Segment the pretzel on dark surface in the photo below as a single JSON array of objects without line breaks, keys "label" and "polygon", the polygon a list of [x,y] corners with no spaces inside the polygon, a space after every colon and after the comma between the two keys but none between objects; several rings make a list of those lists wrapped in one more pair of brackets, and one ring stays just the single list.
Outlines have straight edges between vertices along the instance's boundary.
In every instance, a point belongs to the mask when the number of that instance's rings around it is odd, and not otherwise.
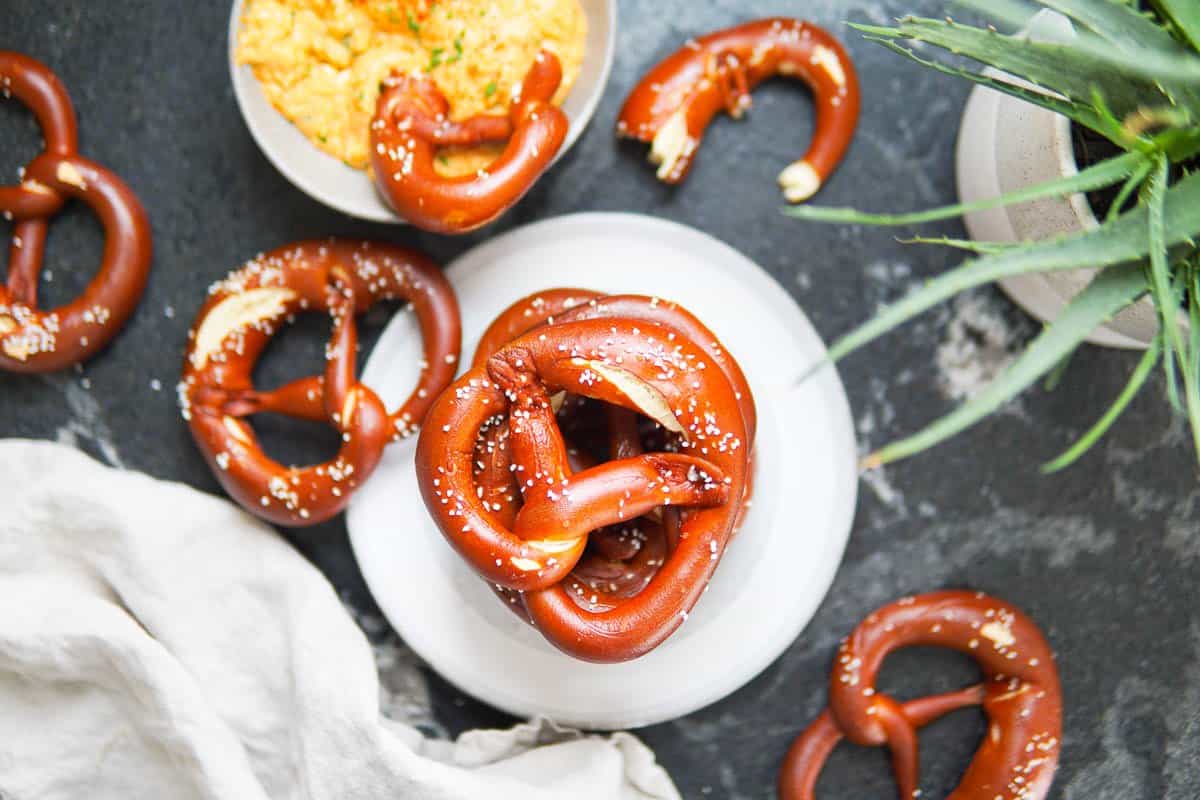
[{"label": "pretzel on dark surface", "polygon": [[651,143],[650,160],[658,165],[657,178],[673,185],[682,181],[691,167],[707,126],[721,110],[739,120],[751,106],[751,93],[760,82],[779,75],[801,79],[812,89],[817,107],[815,129],[808,152],[781,172],[778,181],[788,202],[801,202],[815,194],[832,173],[850,145],[861,105],[855,67],[838,41],[818,26],[792,18],[770,18],[750,22],[693,39],[653,68],[632,91],[618,116],[617,135]]},{"label": "pretzel on dark surface", "polygon": [[[300,241],[258,257],[213,286],[191,330],[179,392],[184,415],[198,445],[224,489],[248,511],[277,524],[297,526],[314,524],[338,514],[378,464],[386,444],[415,432],[438,393],[450,382],[457,368],[461,338],[459,314],[454,292],[436,265],[418,252],[389,244],[350,240]],[[355,378],[357,335],[354,317],[380,301],[399,299],[410,301],[423,334],[424,358],[416,388],[399,409],[389,414],[376,393]],[[324,375],[304,377],[268,393],[253,388],[252,373],[260,355],[279,325],[300,311],[328,312],[333,320],[333,337],[327,348]],[[308,467],[287,467],[271,459],[262,450],[246,417],[265,411],[331,424],[342,435],[342,446],[334,460]]]},{"label": "pretzel on dark surface", "polygon": [[[988,718],[988,731],[975,756],[949,800],[1042,800],[1048,795],[1057,765],[1061,741],[1061,692],[1053,652],[1034,622],[1012,605],[979,592],[941,591],[899,600],[870,614],[840,646],[830,681],[830,707],[799,736],[787,754],[779,778],[780,800],[812,800],[822,765],[842,737],[861,745],[890,747],[901,799],[919,796],[917,729],[958,708],[981,705]],[[885,657],[896,650],[915,645],[947,647],[969,655],[978,662],[985,676],[981,685],[902,703],[876,690],[876,680]]]},{"label": "pretzel on dark surface", "polygon": [[[23,54],[0,50],[0,92],[17,98],[32,111],[42,130],[46,147],[23,171],[20,185],[0,187],[0,214],[14,222],[7,284],[0,287],[0,368],[16,372],[44,372],[60,370],[92,357],[115,337],[136,308],[148,280],[152,251],[149,221],[137,197],[113,172],[77,154],[77,119],[64,86],[47,66]],[[94,210],[105,229],[105,243],[99,270],[84,291],[73,301],[48,311],[37,307],[37,293],[49,222],[70,197],[80,198]]]}]

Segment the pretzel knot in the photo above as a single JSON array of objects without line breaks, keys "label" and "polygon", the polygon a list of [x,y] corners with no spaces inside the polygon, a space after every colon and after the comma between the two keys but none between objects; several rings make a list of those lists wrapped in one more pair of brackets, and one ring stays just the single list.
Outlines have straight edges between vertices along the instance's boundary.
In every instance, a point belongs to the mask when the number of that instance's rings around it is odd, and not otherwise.
[{"label": "pretzel knot", "polygon": [[[889,745],[901,798],[919,797],[917,729],[955,710],[981,704],[989,720],[988,733],[950,800],[1041,800],[1048,794],[1057,766],[1061,736],[1061,693],[1052,651],[1035,624],[1015,607],[978,592],[944,591],[903,599],[873,612],[840,647],[831,680],[830,706],[791,746],[780,773],[779,789],[782,800],[812,800],[822,765],[843,736],[860,745]],[[912,644],[948,647],[972,656],[981,666],[985,680],[975,687],[901,703],[875,690],[875,680],[887,654]]]},{"label": "pretzel knot", "polygon": [[[393,76],[385,81],[370,128],[371,163],[377,187],[397,213],[419,228],[442,233],[466,233],[488,224],[518,201],[553,161],[565,139],[570,124],[565,113],[551,102],[563,78],[560,62],[552,52],[541,51],[535,59],[505,115],[478,115],[460,122],[451,121],[448,101],[429,77]],[[504,151],[490,164],[473,175],[450,177],[440,175],[433,164],[439,147],[469,146],[506,141]]]},{"label": "pretzel knot", "polygon": [[[706,586],[733,531],[745,498],[752,438],[744,409],[754,407],[748,391],[737,391],[725,370],[736,366],[709,332],[703,346],[663,319],[694,320],[685,310],[651,298],[603,297],[581,290],[554,290],[516,304],[485,335],[473,367],[437,399],[418,443],[416,474],[428,509],[452,546],[556,647],[579,659],[602,662],[634,659],[659,645],[681,624]],[[567,447],[554,408],[566,394],[608,404],[613,460],[600,463]],[[643,452],[637,413],[662,432],[663,451]],[[500,345],[507,333],[520,335]]]},{"label": "pretzel knot", "polygon": [[[10,250],[7,286],[0,286],[0,368],[16,372],[45,372],[61,369],[91,357],[114,337],[135,309],[147,282],[152,250],[150,229],[144,210],[132,191],[113,173],[77,154],[77,128],[73,107],[64,86],[44,64],[18,53],[0,50],[0,89],[5,97],[14,96],[33,112],[43,133],[46,148],[23,169],[20,185],[0,187],[0,214],[15,222]],[[92,207],[105,228],[105,247],[99,271],[80,296],[68,304],[48,311],[37,308],[37,292],[49,221],[71,197],[77,197]]]},{"label": "pretzel knot", "polygon": [[790,18],[768,18],[721,30],[693,40],[654,67],[632,91],[618,116],[617,135],[651,143],[650,160],[658,165],[657,178],[674,185],[686,178],[707,127],[720,110],[739,120],[751,106],[751,92],[763,81],[774,76],[799,77],[812,88],[817,107],[815,129],[808,153],[781,171],[778,181],[788,202],[801,202],[814,195],[833,172],[849,146],[857,121],[860,104],[858,82],[852,62],[837,40],[814,24]]},{"label": "pretzel knot", "polygon": [[[436,265],[415,251],[382,243],[348,240],[298,242],[261,255],[213,286],[191,330],[179,391],[183,415],[197,444],[225,490],[247,510],[277,524],[299,526],[317,523],[338,514],[378,464],[386,444],[415,432],[435,396],[450,382],[456,369],[461,340],[459,314],[454,292]],[[377,395],[354,377],[357,336],[355,317],[378,302],[400,298],[411,302],[422,332],[424,355],[417,386],[401,407],[390,415]],[[334,332],[327,347],[324,375],[301,378],[270,392],[257,391],[252,384],[253,367],[279,324],[301,311],[328,312]],[[286,467],[264,454],[246,417],[265,411],[330,424],[341,434],[342,445],[334,460],[308,467]]]}]

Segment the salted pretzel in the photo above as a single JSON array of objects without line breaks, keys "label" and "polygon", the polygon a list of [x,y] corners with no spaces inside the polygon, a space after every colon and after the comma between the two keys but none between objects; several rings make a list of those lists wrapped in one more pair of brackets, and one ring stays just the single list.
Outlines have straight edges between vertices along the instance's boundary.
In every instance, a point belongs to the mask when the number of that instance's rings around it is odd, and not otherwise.
[{"label": "salted pretzel", "polygon": [[[453,290],[435,263],[415,251],[379,242],[334,240],[298,242],[259,256],[211,287],[191,331],[179,390],[182,412],[199,447],[225,490],[247,510],[279,525],[304,526],[328,519],[343,510],[354,489],[367,479],[380,460],[385,444],[415,432],[436,396],[450,382],[456,370],[461,340],[459,311]],[[424,356],[416,388],[399,409],[389,414],[377,394],[354,377],[357,340],[355,317],[378,302],[401,298],[411,303],[422,332]],[[304,377],[270,392],[257,391],[252,384],[253,367],[278,326],[300,311],[329,312],[334,333],[326,348],[325,375]],[[286,467],[265,455],[245,418],[259,412],[272,412],[333,425],[344,440],[335,459],[309,467]]]},{"label": "salted pretzel", "polygon": [[[475,366],[483,365],[491,355],[516,336],[545,325],[584,319],[622,318],[660,323],[700,344],[730,380],[743,413],[750,443],[754,441],[756,413],[751,392],[738,363],[726,354],[716,336],[688,311],[675,303],[657,298],[632,295],[605,296],[596,291],[576,288],[542,290],[512,304],[497,317],[482,336],[473,360]],[[568,592],[586,598],[592,608],[609,608],[637,594],[651,579],[677,544],[680,523],[678,509],[666,507],[651,515],[592,532],[588,550],[563,582]],[[609,404],[599,415],[601,434],[581,429],[597,427],[593,421],[579,418],[588,412],[581,397],[560,397],[559,424],[570,426],[569,445],[581,438],[599,439],[609,459],[627,458],[644,453],[643,434],[636,412]],[[504,422],[489,426],[477,447],[476,478],[480,490],[504,523],[510,526],[518,510],[520,494],[507,448],[508,428]],[[569,446],[567,453],[572,468],[576,471],[596,465],[596,458],[578,447]],[[524,605],[515,600],[513,591],[493,584],[494,589],[517,615],[523,616]],[[741,502],[744,510],[749,499],[750,472]]]},{"label": "salted pretzel", "polygon": [[[78,154],[76,117],[65,87],[47,66],[21,53],[0,50],[0,89],[5,97],[14,96],[32,111],[44,135],[45,149],[23,169],[21,184],[0,187],[0,214],[14,222],[7,284],[0,287],[0,369],[27,373],[59,370],[92,357],[117,334],[137,306],[148,279],[152,250],[150,227],[142,206],[131,190],[112,172]],[[48,311],[37,308],[38,282],[43,260],[49,221],[70,197],[80,198],[95,211],[105,230],[105,243],[100,269],[81,295],[71,302]]]},{"label": "salted pretzel", "polygon": [[[899,600],[872,613],[840,646],[830,683],[830,706],[793,744],[784,761],[779,780],[780,800],[811,800],[822,765],[842,737],[860,745],[889,746],[901,795],[905,800],[919,796],[917,729],[958,708],[981,705],[989,720],[988,733],[959,784],[948,800],[1042,800],[1048,793],[1056,770],[1061,740],[1061,693],[1053,653],[1035,623],[1012,605],[980,593],[964,591],[942,591]],[[876,678],[887,654],[914,644],[952,648],[975,658],[985,675],[982,684],[954,692],[901,703],[876,690]]]},{"label": "salted pretzel", "polygon": [[[625,661],[645,654],[666,639],[686,617],[710,579],[734,527],[746,483],[750,440],[735,388],[705,349],[673,328],[653,321],[611,317],[562,320],[532,330],[505,344],[449,387],[431,409],[416,449],[418,482],[428,509],[452,546],[488,581],[522,594],[511,596],[550,643],[580,659],[599,662]],[[593,530],[629,522],[664,506],[684,509],[678,543],[651,579],[632,596],[622,589],[602,602],[569,590],[565,580],[578,564]],[[574,471],[557,423],[552,397],[564,391],[642,413],[679,437],[674,452],[646,452]],[[507,449],[523,501],[514,516],[487,497],[477,476],[479,447],[491,426],[507,424]]]},{"label": "salted pretzel", "polygon": [[[442,233],[466,233],[488,224],[517,202],[552,163],[565,138],[570,124],[565,113],[551,102],[562,80],[561,64],[552,52],[541,50],[512,100],[507,115],[478,115],[460,122],[450,121],[448,101],[430,78],[396,74],[385,80],[370,128],[371,163],[377,187],[397,213],[419,228]],[[492,142],[506,142],[504,150],[493,162],[473,175],[449,177],[437,173],[434,162],[439,147],[470,146]]]},{"label": "salted pretzel", "polygon": [[689,171],[708,125],[720,110],[739,120],[751,106],[751,93],[760,82],[775,76],[798,77],[812,88],[817,108],[815,128],[808,153],[781,171],[778,181],[788,202],[802,202],[815,194],[832,173],[850,145],[861,105],[855,67],[838,41],[822,29],[810,23],[790,18],[769,18],[751,22],[687,41],[685,46],[655,66],[632,91],[621,110],[617,124],[617,135],[651,143],[650,161],[658,165],[657,178],[672,185],[681,182]]}]

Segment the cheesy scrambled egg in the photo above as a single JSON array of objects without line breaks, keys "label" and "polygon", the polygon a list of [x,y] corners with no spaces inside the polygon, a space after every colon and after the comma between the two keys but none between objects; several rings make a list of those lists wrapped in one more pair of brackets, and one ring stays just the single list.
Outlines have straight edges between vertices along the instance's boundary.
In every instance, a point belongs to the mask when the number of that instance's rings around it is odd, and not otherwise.
[{"label": "cheesy scrambled egg", "polygon": [[[480,113],[505,114],[510,98],[542,47],[554,52],[563,65],[564,80],[554,101],[561,104],[578,76],[584,55],[586,18],[577,0],[247,0],[242,17],[236,56],[239,63],[250,65],[271,104],[322,150],[359,169],[368,168],[369,124],[374,114],[380,84],[391,72],[430,75],[450,102],[452,118],[458,120]],[[503,145],[443,150],[438,159],[439,170],[452,175],[472,173],[494,159]]]}]

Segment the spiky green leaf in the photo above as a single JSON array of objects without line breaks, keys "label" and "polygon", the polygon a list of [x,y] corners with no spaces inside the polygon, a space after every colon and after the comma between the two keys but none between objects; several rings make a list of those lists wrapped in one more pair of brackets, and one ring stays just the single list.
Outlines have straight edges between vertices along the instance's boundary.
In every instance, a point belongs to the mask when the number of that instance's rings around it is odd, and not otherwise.
[{"label": "spiky green leaf", "polygon": [[1153,370],[1161,354],[1161,337],[1156,336],[1139,361],[1122,391],[1106,411],[1094,425],[1069,448],[1060,455],[1042,466],[1043,473],[1052,473],[1065,468],[1076,461],[1093,446],[1110,429],[1142,387]]},{"label": "spiky green leaf", "polygon": [[1200,4],[1193,0],[1153,0],[1154,6],[1168,19],[1173,23],[1180,32],[1196,50],[1200,50]]},{"label": "spiky green leaf", "polygon": [[986,15],[1020,28],[1025,27],[1039,6],[1051,9],[1071,18],[1074,22],[1105,40],[1109,45],[1133,52],[1144,50],[1185,55],[1185,50],[1169,34],[1153,21],[1127,4],[1110,0],[1037,0],[1037,7],[1026,4],[999,3],[995,0],[959,0],[960,4]]},{"label": "spiky green leaf", "polygon": [[1004,373],[957,409],[912,436],[886,446],[867,458],[863,465],[869,468],[907,457],[933,446],[960,432],[994,411],[1021,392],[1058,363],[1098,326],[1135,300],[1146,291],[1145,275],[1140,264],[1129,264],[1103,271],[1071,301],[1059,317],[1040,334]]},{"label": "spiky green leaf", "polygon": [[1144,106],[1168,106],[1192,103],[1200,99],[1200,59],[1180,56],[1165,58],[1157,52],[1140,52],[1135,56],[1112,47],[1089,47],[1086,40],[1067,43],[1033,41],[944,20],[909,17],[901,20],[895,28],[854,24],[857,29],[876,37],[913,39],[940,47],[954,54],[968,57],[1080,103],[1088,103],[1094,90],[1100,91],[1118,116],[1123,117]]},{"label": "spiky green leaf", "polygon": [[1106,187],[1128,178],[1149,161],[1143,153],[1133,151],[1095,164],[1075,174],[1022,189],[998,197],[904,214],[877,214],[844,207],[828,207],[809,205],[792,206],[784,209],[785,213],[796,218],[808,220],[886,226],[910,225],[945,219],[968,213],[1051,197],[1059,197]]},{"label": "spiky green leaf", "polygon": [[[1147,209],[1139,207],[1093,229],[967,261],[957,268],[934,279],[917,291],[885,309],[874,318],[839,340],[830,348],[829,357],[836,360],[861,347],[900,324],[963,290],[1016,275],[1087,267],[1102,268],[1145,260],[1149,250]],[[1169,247],[1184,246],[1200,229],[1200,173],[1195,173],[1182,179],[1166,191],[1163,221],[1163,239]]]}]

